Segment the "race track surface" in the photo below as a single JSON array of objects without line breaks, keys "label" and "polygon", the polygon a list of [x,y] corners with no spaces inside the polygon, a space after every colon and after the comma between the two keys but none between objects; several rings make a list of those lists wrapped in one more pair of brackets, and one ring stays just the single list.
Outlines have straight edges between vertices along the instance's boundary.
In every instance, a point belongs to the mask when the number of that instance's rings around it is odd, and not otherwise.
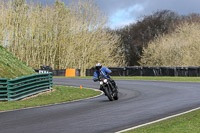
[{"label": "race track surface", "polygon": [[[0,112],[0,133],[95,133],[114,132],[161,118],[185,111],[200,106],[200,83],[179,82],[145,81],[121,80],[115,80],[119,87],[119,100],[111,102],[103,95],[95,98],[68,103],[43,107],[5,112]],[[94,82],[90,79],[76,79],[60,78],[58,79],[54,79],[54,84],[70,86],[80,86],[97,89],[99,88],[99,84]]]}]

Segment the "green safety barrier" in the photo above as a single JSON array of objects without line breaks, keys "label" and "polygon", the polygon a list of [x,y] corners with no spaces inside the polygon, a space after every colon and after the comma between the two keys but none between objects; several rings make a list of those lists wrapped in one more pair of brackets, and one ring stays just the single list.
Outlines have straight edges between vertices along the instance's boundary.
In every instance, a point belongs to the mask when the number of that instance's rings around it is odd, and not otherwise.
[{"label": "green safety barrier", "polygon": [[43,73],[41,74],[36,74],[22,77],[14,79],[0,79],[0,101],[14,101],[22,99],[35,94],[46,91],[51,90],[52,90],[53,81],[52,80],[52,73]]}]

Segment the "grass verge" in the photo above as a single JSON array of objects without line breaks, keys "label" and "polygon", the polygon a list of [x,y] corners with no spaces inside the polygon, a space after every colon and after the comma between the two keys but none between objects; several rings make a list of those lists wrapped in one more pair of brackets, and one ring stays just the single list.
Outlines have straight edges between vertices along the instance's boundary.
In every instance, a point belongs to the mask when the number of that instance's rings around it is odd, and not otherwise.
[{"label": "grass verge", "polygon": [[[117,79],[128,80],[146,80],[161,81],[169,81],[184,82],[200,82],[200,77],[163,77],[165,76],[161,77],[145,76],[126,76],[128,77],[122,76],[112,76],[113,79]],[[80,77],[70,77],[58,76],[54,76],[54,78],[79,78],[92,79],[92,76]]]},{"label": "grass verge", "polygon": [[126,133],[199,133],[200,131],[200,110],[196,110],[196,111],[191,112],[183,115],[166,120],[156,123],[146,126],[132,130],[125,132]]},{"label": "grass verge", "polygon": [[99,92],[94,90],[82,88],[83,89],[78,88],[61,86],[53,86],[53,87],[55,91],[54,91],[50,93],[44,94],[40,94],[36,97],[25,100],[8,102],[0,102],[0,111],[5,111],[10,110],[21,109],[29,107],[34,107],[39,106],[52,104],[66,102],[75,100],[82,99],[98,95],[102,92]]},{"label": "grass verge", "polygon": [[135,76],[131,77],[113,77],[113,79],[119,79],[134,80],[146,80],[161,81],[169,81],[184,82],[200,82],[200,77],[163,77],[165,76],[161,77],[156,77],[148,76],[150,77],[146,76]]}]

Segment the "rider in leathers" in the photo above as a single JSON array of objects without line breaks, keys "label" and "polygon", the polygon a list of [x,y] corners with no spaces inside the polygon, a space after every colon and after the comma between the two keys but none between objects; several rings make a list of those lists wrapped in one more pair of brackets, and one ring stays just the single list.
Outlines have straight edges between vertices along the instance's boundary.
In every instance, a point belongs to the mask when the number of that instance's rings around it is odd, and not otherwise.
[{"label": "rider in leathers", "polygon": [[[99,63],[97,63],[95,67],[96,71],[94,73],[93,78],[94,82],[99,81],[100,81],[101,78],[109,78],[114,88],[117,89],[116,87],[116,83],[114,82],[115,81],[110,78],[110,73],[111,75],[112,71],[106,67],[101,67],[103,66]],[[100,90],[104,90],[101,88],[103,86],[100,86]]]}]

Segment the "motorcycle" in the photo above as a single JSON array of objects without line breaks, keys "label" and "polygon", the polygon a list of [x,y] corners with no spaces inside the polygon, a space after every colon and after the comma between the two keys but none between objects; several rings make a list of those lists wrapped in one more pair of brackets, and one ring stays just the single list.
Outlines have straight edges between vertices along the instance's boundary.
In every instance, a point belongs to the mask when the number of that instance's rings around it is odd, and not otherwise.
[{"label": "motorcycle", "polygon": [[117,100],[118,100],[118,88],[116,84],[112,84],[111,79],[107,78],[102,78],[104,79],[100,79],[100,87],[103,92],[104,90],[105,95],[107,96],[110,101]]}]

